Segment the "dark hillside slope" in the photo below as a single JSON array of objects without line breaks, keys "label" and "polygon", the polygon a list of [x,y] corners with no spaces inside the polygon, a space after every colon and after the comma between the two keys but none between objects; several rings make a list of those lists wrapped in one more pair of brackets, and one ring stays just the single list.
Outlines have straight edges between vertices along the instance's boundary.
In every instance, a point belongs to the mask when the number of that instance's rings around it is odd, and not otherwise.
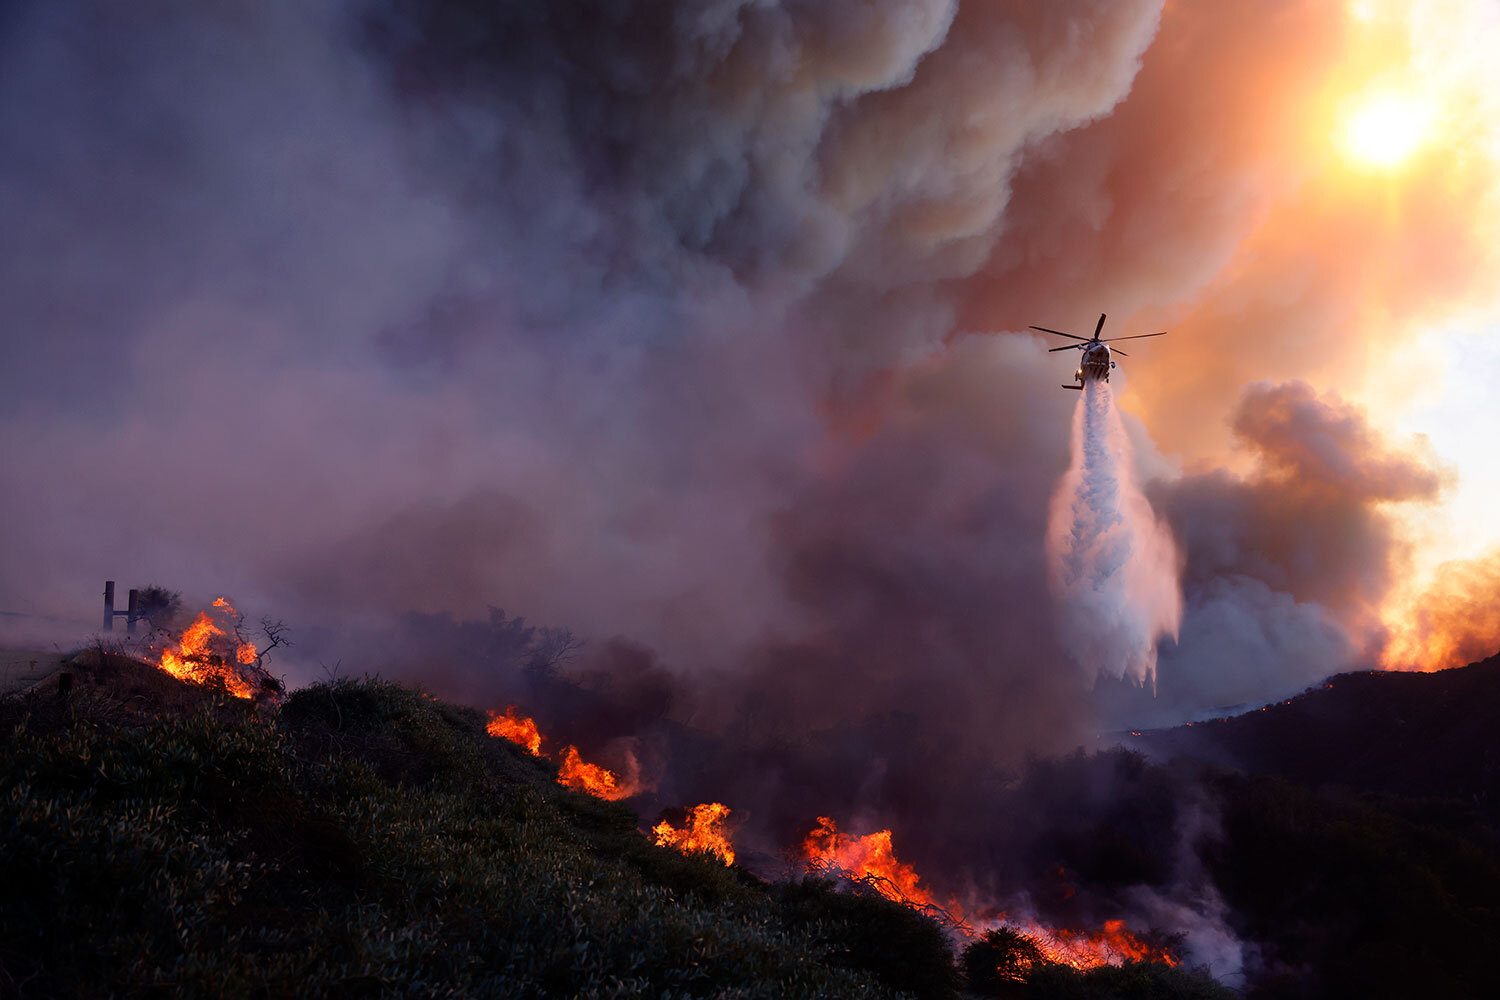
[{"label": "dark hillside slope", "polygon": [[955,996],[956,980],[944,934],[930,920],[885,899],[835,893],[827,882],[777,887],[712,860],[650,845],[631,810],[560,788],[551,765],[485,733],[483,715],[383,681],[340,682],[297,691],[277,713],[194,687],[117,697],[159,680],[147,666],[118,658],[63,698],[53,689],[0,703],[0,997],[731,996],[736,997]]},{"label": "dark hillside slope", "polygon": [[1313,787],[1338,786],[1355,792],[1415,799],[1445,799],[1474,808],[1493,820],[1500,809],[1500,659],[1499,655],[1469,666],[1433,673],[1370,672],[1339,675],[1294,699],[1235,717],[1142,734],[1131,741],[1157,759],[1188,757],[1257,774],[1273,775]]}]

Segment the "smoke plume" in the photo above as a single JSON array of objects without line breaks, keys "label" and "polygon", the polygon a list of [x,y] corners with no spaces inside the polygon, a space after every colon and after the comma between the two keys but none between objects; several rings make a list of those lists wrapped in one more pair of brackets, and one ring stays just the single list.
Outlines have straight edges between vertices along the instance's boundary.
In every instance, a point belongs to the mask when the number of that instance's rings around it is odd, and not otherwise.
[{"label": "smoke plume", "polygon": [[1072,462],[1052,501],[1048,530],[1049,576],[1061,617],[1059,622],[1061,642],[1074,661],[1087,671],[1113,677],[1126,677],[1156,687],[1156,642],[1165,635],[1176,639],[1183,612],[1176,549],[1169,528],[1159,520],[1135,481],[1130,446],[1108,382],[1095,378],[1086,383],[1073,415]]}]

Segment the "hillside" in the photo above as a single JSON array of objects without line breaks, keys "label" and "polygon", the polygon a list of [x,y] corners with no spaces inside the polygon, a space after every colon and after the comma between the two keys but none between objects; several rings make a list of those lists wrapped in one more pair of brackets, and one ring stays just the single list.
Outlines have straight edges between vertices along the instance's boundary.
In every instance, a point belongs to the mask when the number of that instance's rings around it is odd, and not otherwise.
[{"label": "hillside", "polygon": [[[631,809],[559,787],[553,766],[486,732],[484,715],[381,680],[339,681],[293,692],[279,710],[177,682],[137,660],[99,655],[74,659],[66,695],[52,683],[0,702],[0,855],[7,861],[0,891],[0,994],[21,997],[165,996],[954,997],[962,985],[951,943],[930,919],[876,895],[813,879],[772,884],[710,858],[651,845]],[[1210,980],[1162,965],[1080,972],[1041,967],[1027,996],[1222,996]]]},{"label": "hillside", "polygon": [[[768,882],[743,868],[653,845],[632,809],[560,787],[555,765],[487,732],[485,714],[379,679],[323,683],[259,705],[179,681],[142,662],[92,651],[73,658],[34,688],[0,701],[0,857],[0,996],[402,996],[1029,997],[1220,997],[1224,988],[1184,969],[1141,964],[1083,972],[1037,960],[1034,947],[1013,933],[966,939],[863,886],[808,879]],[[1091,906],[1175,893],[1174,881],[1195,870],[1205,907],[1221,906],[1221,930],[1244,944],[1245,966],[1231,984],[1257,1000],[1327,997],[1493,996],[1500,983],[1492,958],[1500,938],[1500,861],[1492,796],[1500,658],[1438,675],[1346,675],[1290,701],[1239,717],[1138,736],[1158,762],[1124,750],[1034,761],[1012,782],[985,790],[968,825],[943,824],[951,853],[1028,890],[1040,913],[1066,925]]]},{"label": "hillside", "polygon": [[1500,818],[1500,663],[1499,654],[1466,667],[1432,673],[1364,672],[1339,675],[1296,697],[1243,715],[1135,735],[1129,742],[1157,759],[1187,758],[1258,775],[1271,775],[1314,788],[1339,789],[1379,798],[1394,806],[1419,806],[1430,820],[1436,808],[1453,818],[1494,825]]}]

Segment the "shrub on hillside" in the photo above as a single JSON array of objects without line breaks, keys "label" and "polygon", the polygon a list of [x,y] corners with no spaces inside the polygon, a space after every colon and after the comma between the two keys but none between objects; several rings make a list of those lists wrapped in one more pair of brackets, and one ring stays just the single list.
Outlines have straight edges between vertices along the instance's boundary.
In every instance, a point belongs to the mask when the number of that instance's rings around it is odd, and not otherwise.
[{"label": "shrub on hillside", "polygon": [[[707,996],[743,998],[892,997],[893,970],[846,959],[884,941],[895,955],[911,947],[912,926],[870,901],[827,900],[792,908],[743,872],[652,846],[640,832],[623,828],[623,806],[587,804],[560,787],[523,752],[485,735],[479,715],[377,680],[326,685],[294,694],[278,724],[230,714],[219,702],[197,715],[125,727],[90,718],[31,731],[25,721],[0,729],[0,964],[0,978],[19,996],[467,996]],[[936,953],[930,948],[905,971],[914,977]]]},{"label": "shrub on hillside", "polygon": [[830,880],[809,878],[776,886],[777,897],[783,917],[794,926],[812,928],[820,934],[832,962],[871,973],[892,988],[928,1000],[942,1000],[956,995],[960,984],[946,935],[934,920],[906,906],[886,899],[870,888],[843,892]]},{"label": "shrub on hillside", "polygon": [[961,957],[961,964],[968,990],[972,993],[986,997],[1018,997],[1026,995],[1026,982],[1031,973],[1048,961],[1034,939],[1007,927],[1001,927],[990,931],[964,948]]},{"label": "shrub on hillside", "polygon": [[1027,1000],[1234,1000],[1239,994],[1219,984],[1204,972],[1188,970],[1159,963],[1129,962],[1121,966],[1105,965],[1082,972],[1053,962],[1039,966],[1029,975],[1026,994]]}]

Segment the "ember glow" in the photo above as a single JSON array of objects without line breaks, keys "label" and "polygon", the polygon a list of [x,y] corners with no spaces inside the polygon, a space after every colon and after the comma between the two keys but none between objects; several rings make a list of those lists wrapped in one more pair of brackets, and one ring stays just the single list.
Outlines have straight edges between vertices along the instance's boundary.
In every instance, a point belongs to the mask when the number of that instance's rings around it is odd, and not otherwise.
[{"label": "ember glow", "polygon": [[492,711],[485,730],[491,736],[506,739],[525,748],[534,756],[541,756],[542,736],[534,719],[521,714],[516,706],[508,706],[503,715]]},{"label": "ember glow", "polygon": [[[164,671],[181,680],[202,685],[220,684],[233,696],[249,699],[255,695],[257,688],[246,679],[235,664],[250,665],[256,662],[257,654],[253,644],[239,640],[232,629],[238,615],[225,599],[219,598],[213,603],[213,611],[203,610],[184,631],[175,646],[161,651],[158,666]],[[226,618],[224,625],[214,619],[215,613]]]},{"label": "ember glow", "polygon": [[701,804],[690,808],[685,826],[679,829],[664,819],[653,828],[654,841],[659,846],[671,846],[686,853],[701,852],[715,855],[727,865],[734,864],[735,855],[731,840],[724,827],[731,810],[720,802]]}]

